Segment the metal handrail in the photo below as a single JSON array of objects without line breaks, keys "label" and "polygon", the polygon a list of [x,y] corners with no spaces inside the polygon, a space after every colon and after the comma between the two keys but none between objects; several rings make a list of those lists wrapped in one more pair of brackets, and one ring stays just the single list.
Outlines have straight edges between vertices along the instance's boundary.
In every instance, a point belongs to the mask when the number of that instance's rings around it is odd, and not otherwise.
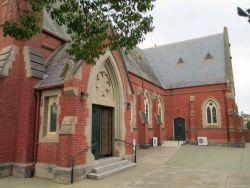
[{"label": "metal handrail", "polygon": [[138,162],[137,161],[137,156],[136,152],[137,154],[136,149],[136,145],[134,145],[126,141],[114,138],[116,139],[113,140],[118,141],[119,141],[129,145],[133,147],[132,148],[134,152],[134,163]]},{"label": "metal handrail", "polygon": [[71,172],[71,184],[73,184],[74,180],[74,172],[75,160],[77,157],[79,155],[84,152],[88,151],[90,148],[94,147],[97,143],[97,142],[93,144],[94,145],[89,146],[86,148],[80,151],[74,155],[71,156],[71,163],[72,167]]}]

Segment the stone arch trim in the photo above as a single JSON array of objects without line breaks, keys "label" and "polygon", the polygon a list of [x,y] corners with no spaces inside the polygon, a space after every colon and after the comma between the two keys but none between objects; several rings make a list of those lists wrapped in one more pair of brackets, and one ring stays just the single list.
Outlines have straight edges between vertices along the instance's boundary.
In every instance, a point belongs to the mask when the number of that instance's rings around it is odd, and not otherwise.
[{"label": "stone arch trim", "polygon": [[[212,97],[210,97],[206,98],[203,102],[201,107],[202,117],[202,127],[205,128],[221,128],[221,106],[219,102],[216,98]],[[208,124],[207,121],[207,113],[206,108],[207,104],[211,101],[216,105],[217,115],[217,123],[212,124]]]},{"label": "stone arch trim", "polygon": [[[114,133],[114,137],[123,140],[125,139],[126,128],[124,119],[125,108],[124,101],[126,101],[125,86],[124,87],[122,76],[118,65],[114,57],[110,51],[108,51],[96,61],[96,65],[92,67],[89,75],[87,91],[89,95],[87,102],[88,113],[89,113],[86,126],[85,133],[87,139],[87,143],[90,145],[91,144],[92,122],[92,104],[102,105],[109,106],[114,108],[113,117]],[[103,88],[101,93],[97,94],[92,93],[96,86],[96,81],[101,74],[105,74],[106,80],[112,83]],[[122,156],[125,154],[125,150],[124,145],[119,143],[115,143],[114,147],[113,152],[115,156]],[[100,98],[103,93],[102,92],[106,92],[109,87],[112,93],[109,97],[109,101],[104,99],[102,101]],[[88,150],[87,162],[94,160],[91,150]],[[113,87],[111,89],[110,85]]]},{"label": "stone arch trim", "polygon": [[157,96],[158,103],[157,104],[157,115],[159,112],[159,102],[161,105],[162,113],[161,111],[162,115],[162,120],[161,118],[162,127],[164,127],[165,122],[164,124],[165,120],[165,106],[163,102],[163,100],[160,94]]},{"label": "stone arch trim", "polygon": [[143,109],[145,112],[145,97],[149,98],[148,99],[149,107],[149,112],[148,123],[148,127],[151,128],[152,128],[152,109],[153,111],[152,106],[152,99],[147,89],[145,89],[144,92],[144,100],[143,98],[144,105],[144,109]]}]

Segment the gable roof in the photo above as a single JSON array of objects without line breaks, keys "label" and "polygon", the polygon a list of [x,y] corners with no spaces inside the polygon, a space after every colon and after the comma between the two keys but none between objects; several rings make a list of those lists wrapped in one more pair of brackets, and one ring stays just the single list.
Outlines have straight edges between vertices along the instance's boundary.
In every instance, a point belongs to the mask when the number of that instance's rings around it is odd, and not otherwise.
[{"label": "gable roof", "polygon": [[163,86],[161,82],[155,73],[148,61],[143,52],[140,48],[136,47],[129,52],[129,54],[125,54],[125,53],[126,52],[122,51],[122,55],[126,65],[128,71],[136,75],[161,87]]},{"label": "gable roof", "polygon": [[[153,69],[163,83],[165,88],[176,88],[194,86],[222,83],[226,83],[226,68],[224,46],[224,33],[222,33],[213,35],[195,39],[180,42],[146,49],[142,49],[145,55]],[[209,52],[213,58],[211,61],[205,61],[204,58]],[[181,57],[184,63],[177,63]]]},{"label": "gable roof", "polygon": [[43,11],[43,23],[42,27],[44,30],[49,32],[60,38],[61,38],[67,41],[70,38],[66,31],[66,30],[65,26],[60,26],[51,18],[49,13],[48,13],[45,8]]},{"label": "gable roof", "polygon": [[69,59],[69,56],[66,50],[68,46],[66,45],[61,45],[61,46],[57,48],[57,49],[52,55],[48,61],[47,61],[45,69],[45,78],[40,81],[39,81],[35,87],[37,89],[47,88],[56,86],[63,85],[64,83],[63,76],[62,78],[61,74],[66,64]]}]

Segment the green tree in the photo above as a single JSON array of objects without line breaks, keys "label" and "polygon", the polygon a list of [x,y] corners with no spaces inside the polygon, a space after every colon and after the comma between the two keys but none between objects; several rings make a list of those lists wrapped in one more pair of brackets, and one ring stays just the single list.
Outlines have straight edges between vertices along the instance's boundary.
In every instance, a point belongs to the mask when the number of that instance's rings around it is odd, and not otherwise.
[{"label": "green tree", "polygon": [[248,18],[248,22],[250,23],[250,9],[245,10],[245,11],[239,7],[237,7],[237,11],[239,16],[246,17]]},{"label": "green tree", "polygon": [[249,129],[250,129],[250,120],[248,120],[246,124],[246,128]]},{"label": "green tree", "polygon": [[68,53],[76,60],[85,60],[86,63],[91,64],[95,64],[95,59],[100,57],[100,55],[104,54],[107,48],[113,49],[124,48],[128,51],[144,40],[144,35],[154,30],[152,16],[147,13],[154,8],[153,2],[156,0],[38,0],[25,0],[21,1],[8,1],[8,3],[15,3],[17,9],[16,14],[19,15],[12,19],[8,19],[2,24],[4,36],[10,36],[18,40],[27,40],[40,32],[39,24],[40,14],[45,7],[52,17],[60,26],[64,25],[70,37]]}]

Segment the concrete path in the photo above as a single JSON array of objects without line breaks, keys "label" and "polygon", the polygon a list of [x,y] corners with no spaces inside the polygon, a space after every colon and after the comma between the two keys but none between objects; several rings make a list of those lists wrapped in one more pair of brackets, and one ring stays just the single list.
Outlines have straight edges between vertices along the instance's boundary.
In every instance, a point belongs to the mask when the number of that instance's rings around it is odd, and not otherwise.
[{"label": "concrete path", "polygon": [[93,180],[87,179],[77,182],[72,185],[64,185],[56,184],[44,179],[36,178],[26,179],[11,177],[0,179],[0,188],[45,188],[62,188],[60,187],[75,188],[150,188],[154,187],[161,188],[204,188],[250,188],[250,145],[246,148],[234,148],[216,147],[208,146],[202,147],[186,145],[178,148],[172,147],[159,147],[146,150],[138,150],[138,167],[134,168],[130,170],[110,177],[102,180]]}]

